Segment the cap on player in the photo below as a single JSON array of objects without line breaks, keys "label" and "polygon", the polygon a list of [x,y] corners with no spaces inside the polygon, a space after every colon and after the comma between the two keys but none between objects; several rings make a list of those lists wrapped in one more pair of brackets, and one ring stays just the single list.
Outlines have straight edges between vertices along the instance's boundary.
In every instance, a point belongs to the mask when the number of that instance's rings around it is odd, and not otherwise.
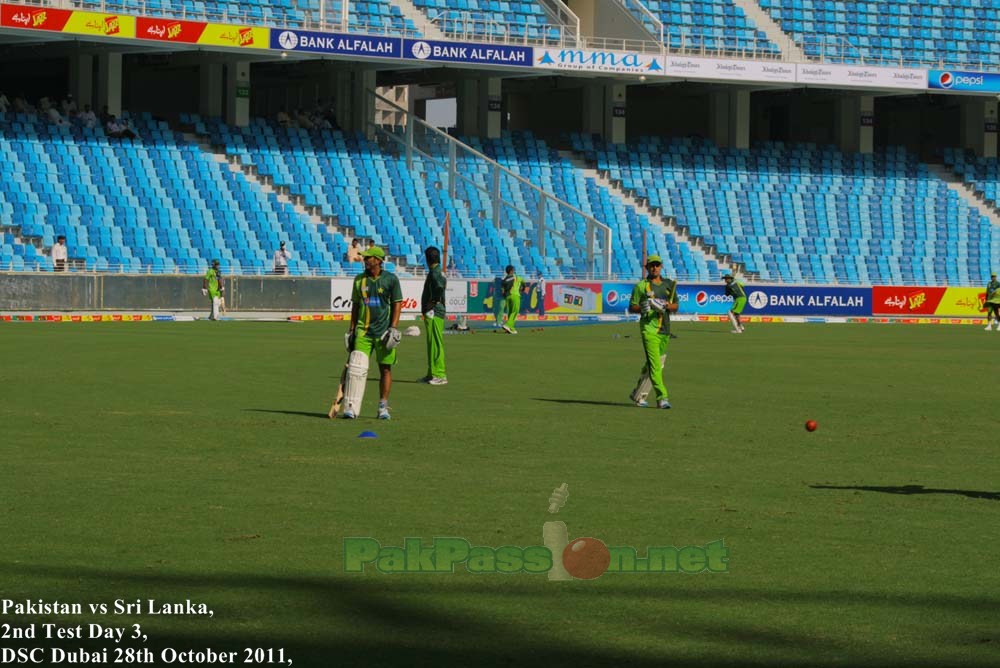
[{"label": "cap on player", "polygon": [[663,265],[662,260],[659,255],[651,255],[647,257],[646,264],[647,268],[648,267],[655,264]]},{"label": "cap on player", "polygon": [[362,253],[362,257],[373,257],[383,261],[385,260],[385,254],[384,250],[377,246],[372,246]]},{"label": "cap on player", "polygon": [[734,278],[732,274],[724,274],[722,277],[723,280],[730,280]]}]

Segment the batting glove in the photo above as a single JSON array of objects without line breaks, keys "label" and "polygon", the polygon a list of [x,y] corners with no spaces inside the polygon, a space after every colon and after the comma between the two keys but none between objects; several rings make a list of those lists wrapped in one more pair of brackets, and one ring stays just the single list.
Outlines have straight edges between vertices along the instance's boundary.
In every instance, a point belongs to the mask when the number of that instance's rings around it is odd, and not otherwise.
[{"label": "batting glove", "polygon": [[665,300],[657,298],[649,299],[651,308],[657,312],[662,313],[666,310],[667,304]]},{"label": "batting glove", "polygon": [[202,291],[203,296],[207,296],[208,294],[208,293],[207,289],[203,288],[202,287],[201,293]]},{"label": "batting glove", "polygon": [[345,344],[347,352],[353,352],[356,337],[355,335],[355,331],[352,329],[345,333]]},{"label": "batting glove", "polygon": [[434,317],[435,313],[433,309],[430,310],[424,313],[424,315],[425,319],[429,319],[433,317]]},{"label": "batting glove", "polygon": [[649,300],[644,300],[640,302],[640,312],[644,315],[649,313],[652,309],[651,305]]},{"label": "batting glove", "polygon": [[387,350],[391,350],[398,346],[402,337],[400,332],[395,328],[390,327],[381,337],[381,341]]}]

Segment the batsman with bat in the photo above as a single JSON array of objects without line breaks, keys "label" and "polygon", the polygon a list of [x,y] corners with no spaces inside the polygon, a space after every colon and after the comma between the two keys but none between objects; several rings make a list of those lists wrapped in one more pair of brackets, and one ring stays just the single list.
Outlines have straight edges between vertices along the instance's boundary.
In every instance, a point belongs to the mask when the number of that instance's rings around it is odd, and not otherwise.
[{"label": "batsman with bat", "polygon": [[637,384],[629,398],[638,406],[646,408],[649,404],[647,398],[651,389],[655,391],[658,409],[671,409],[662,375],[670,336],[670,314],[679,310],[676,295],[676,281],[661,276],[663,262],[659,256],[653,255],[646,260],[647,276],[634,287],[629,305],[629,312],[640,314],[640,331],[646,360]]},{"label": "batsman with bat", "polygon": [[390,419],[388,401],[392,383],[391,370],[396,361],[396,349],[402,337],[397,328],[402,309],[403,298],[399,280],[394,274],[383,269],[385,254],[381,248],[371,247],[362,254],[365,271],[354,279],[350,326],[346,339],[350,356],[342,377],[341,389],[329,414],[331,418],[336,417],[342,399],[344,405],[343,418],[354,419],[359,415],[369,368],[369,357],[374,354],[380,370],[380,396],[377,417],[386,420]]}]

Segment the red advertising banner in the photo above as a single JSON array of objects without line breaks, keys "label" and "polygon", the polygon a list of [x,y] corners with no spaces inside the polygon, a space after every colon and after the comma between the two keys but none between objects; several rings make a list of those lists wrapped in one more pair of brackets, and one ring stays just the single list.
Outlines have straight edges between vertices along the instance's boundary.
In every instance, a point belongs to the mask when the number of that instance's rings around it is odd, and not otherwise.
[{"label": "red advertising banner", "polygon": [[874,286],[872,306],[874,315],[934,315],[946,291],[945,287],[935,287],[913,286],[904,287]]},{"label": "red advertising banner", "polygon": [[208,24],[204,22],[177,20],[166,18],[153,18],[137,17],[137,37],[141,39],[182,43],[198,43]]},{"label": "red advertising banner", "polygon": [[4,4],[0,6],[0,26],[27,29],[53,31],[62,31],[72,15],[74,11],[47,7],[30,7]]}]

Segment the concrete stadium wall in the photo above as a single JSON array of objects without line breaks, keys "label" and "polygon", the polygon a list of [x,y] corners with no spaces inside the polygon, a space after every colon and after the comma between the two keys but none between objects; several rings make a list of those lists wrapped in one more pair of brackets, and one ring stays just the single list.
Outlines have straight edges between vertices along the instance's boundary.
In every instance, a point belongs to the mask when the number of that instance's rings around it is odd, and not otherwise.
[{"label": "concrete stadium wall", "polygon": [[[198,276],[87,274],[0,274],[0,310],[23,311],[53,310],[60,311],[94,310],[153,311],[205,310],[208,306],[207,298],[201,294],[202,278]],[[246,311],[328,311],[330,307],[331,284],[329,278],[312,278],[256,277],[224,277],[227,304],[230,309]]]}]

